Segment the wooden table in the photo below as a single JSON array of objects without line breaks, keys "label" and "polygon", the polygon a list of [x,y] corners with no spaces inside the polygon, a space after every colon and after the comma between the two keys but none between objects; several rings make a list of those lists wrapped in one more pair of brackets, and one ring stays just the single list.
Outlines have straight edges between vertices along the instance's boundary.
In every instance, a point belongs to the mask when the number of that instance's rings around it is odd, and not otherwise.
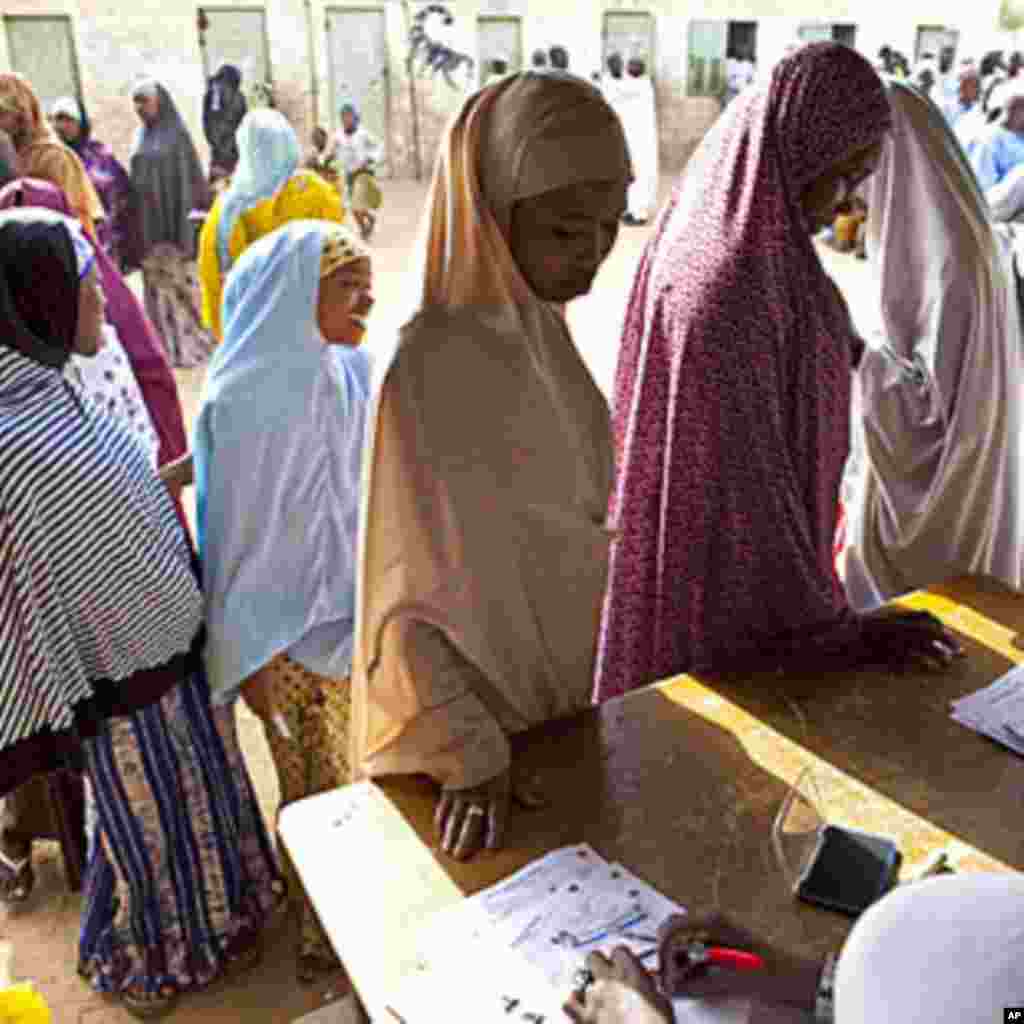
[{"label": "wooden table", "polygon": [[950,720],[949,702],[989,684],[1024,658],[1010,641],[1024,626],[1024,598],[981,580],[965,579],[913,595],[900,603],[933,611],[962,637],[968,656],[948,674],[865,672],[809,677],[769,675],[714,681],[681,677],[515,738],[515,759],[540,776],[552,801],[549,808],[512,817],[505,851],[461,865],[441,856],[433,844],[434,791],[428,781],[407,777],[349,787],[292,805],[282,813],[281,834],[311,897],[372,1018],[382,1017],[388,995],[411,964],[414,933],[429,915],[501,879],[530,860],[556,847],[586,840],[608,859],[619,861],[692,911],[720,907],[790,952],[821,955],[840,946],[851,924],[847,918],[795,902],[769,838],[777,808],[804,769],[812,768],[828,820],[891,835],[900,844],[909,875],[935,850],[951,850],[963,870],[1024,870],[1024,765],[1018,757]]}]

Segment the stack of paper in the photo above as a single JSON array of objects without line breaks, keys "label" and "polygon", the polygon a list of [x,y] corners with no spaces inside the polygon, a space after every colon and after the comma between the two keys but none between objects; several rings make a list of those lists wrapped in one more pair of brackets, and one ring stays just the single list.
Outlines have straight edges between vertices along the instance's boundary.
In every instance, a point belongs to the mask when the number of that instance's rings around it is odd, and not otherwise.
[{"label": "stack of paper", "polygon": [[[684,910],[619,864],[607,862],[586,844],[556,850],[500,883],[448,909],[432,920],[420,938],[418,969],[389,1004],[396,1018],[412,1024],[445,1019],[444,1006],[458,1011],[450,1019],[471,1020],[476,1024],[494,1021],[546,1024],[567,1020],[560,1008],[576,983],[576,975],[590,951],[609,952],[619,944],[631,949],[650,970],[657,967],[657,930],[665,919]],[[723,1015],[720,1008],[713,1017],[680,1016],[680,1020],[746,1021],[750,1004],[744,1003]]]},{"label": "stack of paper", "polygon": [[1018,666],[991,685],[971,695],[953,703],[952,717],[962,724],[993,739],[1019,754],[1024,754],[1024,666]]}]

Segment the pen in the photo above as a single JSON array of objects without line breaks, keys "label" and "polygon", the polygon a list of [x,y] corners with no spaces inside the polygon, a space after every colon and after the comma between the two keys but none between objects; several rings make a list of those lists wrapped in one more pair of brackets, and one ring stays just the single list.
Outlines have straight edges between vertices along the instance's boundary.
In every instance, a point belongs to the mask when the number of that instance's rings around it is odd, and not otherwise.
[{"label": "pen", "polygon": [[590,945],[621,934],[626,929],[645,920],[649,915],[645,912],[641,912],[619,925],[605,928],[604,930],[591,936],[586,936],[573,943],[578,948],[583,946]]}]

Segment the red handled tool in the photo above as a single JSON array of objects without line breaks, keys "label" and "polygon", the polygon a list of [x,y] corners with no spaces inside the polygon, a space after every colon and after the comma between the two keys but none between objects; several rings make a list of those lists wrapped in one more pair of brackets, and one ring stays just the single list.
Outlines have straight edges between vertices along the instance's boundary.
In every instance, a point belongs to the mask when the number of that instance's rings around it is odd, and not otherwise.
[{"label": "red handled tool", "polygon": [[760,955],[723,947],[707,946],[699,942],[693,942],[689,946],[686,953],[689,963],[694,966],[720,966],[739,971],[747,971],[760,970],[766,967],[764,959]]}]

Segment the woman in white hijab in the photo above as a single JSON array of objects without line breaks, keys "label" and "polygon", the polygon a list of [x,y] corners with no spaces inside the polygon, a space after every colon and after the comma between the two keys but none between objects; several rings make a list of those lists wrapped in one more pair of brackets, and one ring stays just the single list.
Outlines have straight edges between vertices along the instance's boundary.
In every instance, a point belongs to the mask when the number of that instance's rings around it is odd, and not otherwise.
[{"label": "woman in white hijab", "polygon": [[[356,540],[364,430],[369,396],[370,360],[360,346],[372,303],[372,265],[369,251],[346,227],[326,221],[292,220],[245,250],[228,277],[224,303],[225,339],[211,361],[194,436],[198,539],[202,562],[208,641],[205,661],[214,704],[229,705],[241,694],[263,723],[279,782],[281,805],[348,783],[350,677],[354,630]],[[298,965],[300,981],[312,981],[337,967],[337,959],[295,877],[291,892],[303,915]]]},{"label": "woman in white hijab", "polygon": [[525,73],[504,78],[469,98],[445,135],[427,209],[426,259],[418,285],[418,312],[403,329],[397,353],[386,373],[372,427],[366,479],[353,697],[353,770],[367,775],[427,773],[444,788],[437,814],[443,849],[460,857],[499,846],[512,783],[509,734],[589,706],[599,613],[606,582],[610,537],[604,525],[614,466],[608,408],[569,335],[563,304],[586,292],[616,239],[631,173],[622,125],[596,87],[565,72]]},{"label": "woman in white hijab", "polygon": [[[719,917],[699,921],[677,916],[665,924],[662,935],[659,978],[653,980],[628,951],[618,950],[611,960],[594,953],[586,961],[594,982],[571,998],[565,1010],[577,1024],[671,1024],[674,1018],[668,997],[693,999],[754,998],[750,1024],[832,1020],[837,1024],[931,1024],[938,1020],[959,1024],[1000,1024],[1006,1009],[1024,1007],[1024,875],[1008,873],[944,876],[900,886],[860,916],[838,958],[798,964],[757,942],[749,933]],[[754,949],[766,960],[766,971],[710,973],[675,956],[703,931],[705,944]]]},{"label": "woman in white hijab", "polygon": [[868,347],[859,370],[862,421],[854,424],[855,444],[865,455],[864,479],[850,487],[850,540],[844,581],[851,606],[867,611],[897,595],[962,574],[987,575],[1017,589],[1024,583],[1024,520],[1022,448],[1024,361],[1011,252],[994,232],[986,203],[956,141],[938,110],[911,87],[894,81],[889,85],[895,126],[878,171],[869,186],[868,250],[879,284],[884,345]]}]

